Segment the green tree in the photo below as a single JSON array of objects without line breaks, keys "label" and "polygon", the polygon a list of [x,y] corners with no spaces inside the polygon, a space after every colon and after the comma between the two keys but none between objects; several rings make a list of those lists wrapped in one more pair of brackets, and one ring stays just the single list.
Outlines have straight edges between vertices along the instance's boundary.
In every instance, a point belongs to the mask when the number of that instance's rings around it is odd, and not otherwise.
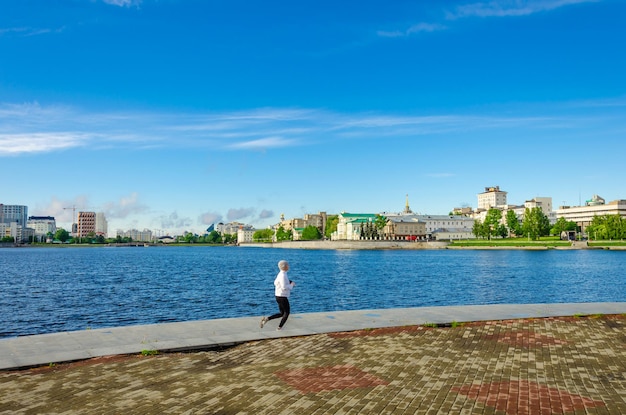
[{"label": "green tree", "polygon": [[198,236],[190,232],[185,232],[183,236],[183,241],[187,243],[197,243],[198,241]]},{"label": "green tree", "polygon": [[222,237],[223,243],[228,244],[232,244],[237,243],[238,239],[238,235],[236,234],[224,234]]},{"label": "green tree", "polygon": [[377,214],[374,222],[378,231],[378,234],[380,234],[385,226],[386,226],[387,220],[388,220],[387,217]]},{"label": "green tree", "polygon": [[550,228],[549,220],[540,207],[535,207],[531,209],[527,208],[525,209],[524,218],[522,226],[523,235],[528,235],[529,239],[536,240],[541,236],[549,236]]},{"label": "green tree", "polygon": [[308,225],[303,229],[302,234],[302,240],[318,240],[322,238],[322,235],[320,231],[317,227],[312,225]]},{"label": "green tree", "polygon": [[217,244],[222,242],[222,237],[218,231],[213,230],[205,237],[205,241],[208,243]]},{"label": "green tree", "polygon": [[61,241],[63,243],[64,243],[70,239],[70,237],[69,232],[62,228],[58,228],[54,236],[54,239]]},{"label": "green tree", "polygon": [[279,225],[278,229],[276,231],[276,240],[279,241],[283,241],[292,240],[293,238],[293,234],[292,230],[286,231],[283,226],[284,225]]},{"label": "green tree", "polygon": [[472,232],[477,238],[486,238],[487,236],[485,232],[484,231],[485,227],[483,222],[477,219],[478,220],[475,220],[473,225]]},{"label": "green tree", "polygon": [[274,233],[272,229],[261,229],[263,230],[258,230],[254,232],[253,236],[253,240],[256,242],[271,242],[273,237]]},{"label": "green tree", "polygon": [[332,215],[327,217],[326,225],[324,234],[329,240],[331,237],[332,233],[336,231],[339,220],[339,219],[338,215]]},{"label": "green tree", "polygon": [[509,234],[509,231],[507,227],[503,224],[500,223],[496,225],[495,230],[495,235],[496,235],[502,238],[506,238]]},{"label": "green tree", "polygon": [[618,213],[614,215],[608,215],[594,216],[590,224],[586,229],[586,233],[591,237],[595,239],[605,240],[620,239],[626,238],[626,219],[622,218]]},{"label": "green tree", "polygon": [[558,218],[556,222],[550,231],[550,234],[560,236],[563,231],[571,231],[576,230],[577,226],[575,222],[571,221],[567,221],[565,218],[561,217],[559,218]]},{"label": "green tree", "polygon": [[494,208],[490,208],[487,213],[485,219],[483,226],[484,226],[483,233],[487,233],[487,238],[491,239],[492,234],[494,236],[498,234],[498,228],[500,224],[502,217],[502,211],[498,209]]},{"label": "green tree", "polygon": [[521,226],[516,214],[513,210],[508,210],[505,218],[508,229],[511,235],[512,234],[513,234],[517,236],[521,235]]}]

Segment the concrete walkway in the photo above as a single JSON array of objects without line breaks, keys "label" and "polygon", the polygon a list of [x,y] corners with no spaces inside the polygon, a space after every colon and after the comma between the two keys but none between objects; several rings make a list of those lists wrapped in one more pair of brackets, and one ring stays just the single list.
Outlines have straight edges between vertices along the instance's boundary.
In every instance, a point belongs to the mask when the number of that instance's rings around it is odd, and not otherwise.
[{"label": "concrete walkway", "polygon": [[292,314],[283,331],[276,331],[277,320],[268,323],[264,329],[259,328],[260,317],[237,318],[135,326],[68,332],[0,339],[0,370],[15,369],[115,355],[135,354],[144,351],[170,352],[175,351],[205,350],[258,340],[378,328],[431,324],[445,324],[455,322],[484,321],[562,316],[602,314],[626,314],[626,303],[572,303],[568,304],[538,304],[457,306],[345,311],[299,314]]},{"label": "concrete walkway", "polygon": [[[0,415],[61,414],[144,414],[283,415],[408,414],[555,415],[626,414],[626,303],[500,305],[352,311],[293,315],[283,330],[278,333],[275,319],[260,330],[257,317],[127,327],[24,337],[0,340]],[[193,350],[189,352],[140,354],[144,351]],[[442,327],[433,324],[460,323]]]}]

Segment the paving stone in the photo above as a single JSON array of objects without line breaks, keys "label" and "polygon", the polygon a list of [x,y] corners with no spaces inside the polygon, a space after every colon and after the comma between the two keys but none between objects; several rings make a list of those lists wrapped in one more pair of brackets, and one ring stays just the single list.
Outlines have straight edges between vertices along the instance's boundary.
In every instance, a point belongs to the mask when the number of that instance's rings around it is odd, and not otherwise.
[{"label": "paving stone", "polygon": [[419,326],[373,329],[252,341],[218,351],[158,354],[154,356],[122,355],[16,370],[0,371],[0,414],[131,414],[426,414],[492,414],[496,415],[529,414],[626,414],[626,315],[619,314],[579,318],[559,317],[472,322],[456,327],[434,328]]}]

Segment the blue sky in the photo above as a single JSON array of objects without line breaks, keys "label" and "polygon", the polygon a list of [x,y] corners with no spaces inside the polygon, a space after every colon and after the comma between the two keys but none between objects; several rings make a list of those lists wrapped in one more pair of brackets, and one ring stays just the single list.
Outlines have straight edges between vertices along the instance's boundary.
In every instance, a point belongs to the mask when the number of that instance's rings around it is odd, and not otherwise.
[{"label": "blue sky", "polygon": [[278,222],[281,212],[288,218],[319,211],[372,213],[403,210],[407,193],[414,212],[442,215],[459,206],[477,206],[476,196],[487,186],[499,185],[513,205],[538,196],[552,196],[554,205],[577,205],[597,193],[608,201],[626,198],[624,163],[626,147],[626,0],[458,1],[362,1],[64,0],[16,0],[3,2],[0,25],[0,203],[29,205],[29,215],[55,215],[59,226],[70,227],[72,208],[106,212],[112,237],[117,229],[148,228],[160,233],[201,232],[214,222],[238,221],[262,227]]}]

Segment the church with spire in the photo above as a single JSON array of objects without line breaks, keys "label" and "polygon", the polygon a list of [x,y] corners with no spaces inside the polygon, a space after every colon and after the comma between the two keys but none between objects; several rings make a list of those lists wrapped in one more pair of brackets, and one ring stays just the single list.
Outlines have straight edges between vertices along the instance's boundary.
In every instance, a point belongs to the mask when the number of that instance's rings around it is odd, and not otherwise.
[{"label": "church with spire", "polygon": [[413,213],[409,206],[409,198],[407,193],[406,197],[405,210],[404,208],[403,214],[408,215],[413,214]]}]

